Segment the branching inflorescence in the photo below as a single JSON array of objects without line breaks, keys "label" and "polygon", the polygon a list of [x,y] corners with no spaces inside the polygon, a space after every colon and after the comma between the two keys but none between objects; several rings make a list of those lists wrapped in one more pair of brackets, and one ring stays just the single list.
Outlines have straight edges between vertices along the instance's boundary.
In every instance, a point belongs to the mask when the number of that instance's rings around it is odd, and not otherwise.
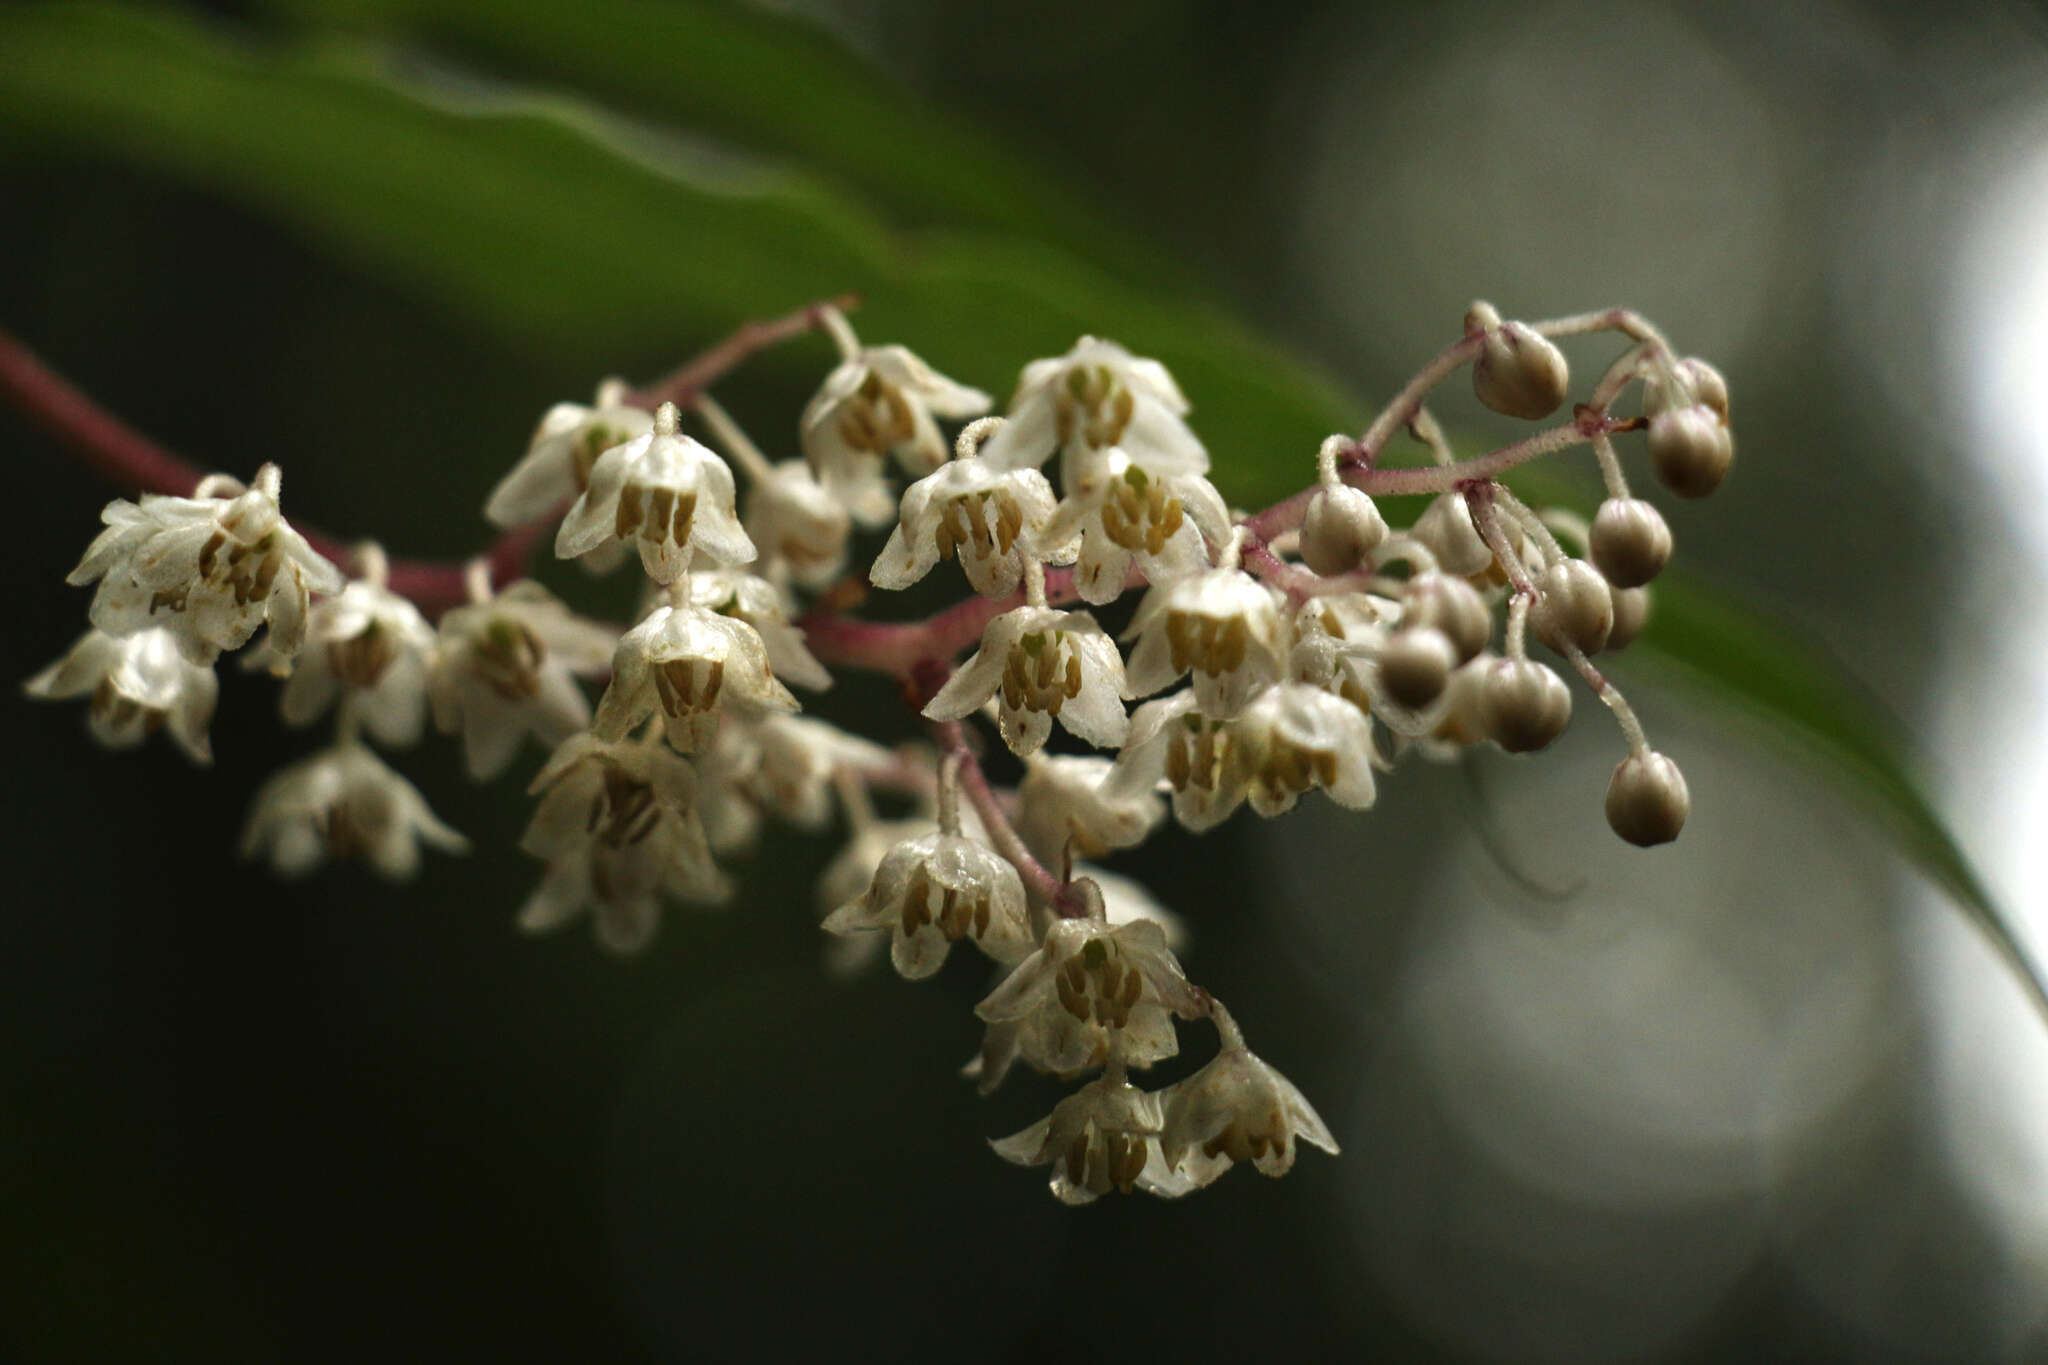
[{"label": "branching inflorescence", "polygon": [[[469,566],[401,564],[295,532],[279,511],[279,470],[199,479],[0,339],[0,389],[113,476],[150,491],[115,503],[69,582],[95,586],[89,633],[27,687],[36,697],[89,697],[92,735],[125,747],[159,726],[205,763],[218,657],[264,635],[244,661],[282,678],[282,716],[295,726],[334,714],[334,742],[272,778],[256,796],[243,847],[289,876],[349,856],[397,878],[416,870],[422,844],[459,852],[467,845],[371,747],[404,748],[433,725],[455,736],[476,779],[505,772],[529,735],[552,751],[528,790],[539,801],[521,846],[547,866],[517,923],[542,932],[587,915],[608,950],[645,949],[665,901],[717,903],[764,816],[847,835],[821,886],[825,926],[856,960],[884,943],[903,977],[929,977],[964,939],[1001,968],[970,1075],[992,1090],[1015,1061],[1085,1084],[1033,1127],[993,1145],[1009,1161],[1052,1166],[1054,1194],[1080,1204],[1113,1189],[1179,1196],[1244,1161],[1277,1176],[1304,1142],[1335,1152],[1335,1140],[1300,1092],[1253,1053],[1220,1001],[1188,980],[1173,950],[1180,925],[1128,879],[1088,866],[1175,821],[1200,833],[1245,805],[1270,818],[1315,788],[1346,808],[1371,807],[1378,775],[1407,755],[1444,759],[1489,741],[1514,754],[1546,748],[1569,722],[1572,695],[1560,673],[1528,656],[1529,635],[1570,665],[1612,712],[1628,748],[1605,797],[1612,828],[1645,847],[1675,839],[1689,809],[1685,782],[1593,660],[1639,632],[1672,539],[1655,506],[1630,494],[1614,438],[1642,430],[1658,478],[1680,497],[1711,493],[1733,460],[1724,381],[1625,309],[1524,325],[1475,303],[1459,339],[1432,360],[1359,436],[1327,439],[1310,489],[1248,516],[1219,496],[1181,391],[1163,366],[1098,338],[1026,366],[1006,415],[900,346],[865,347],[833,303],[741,332],[646,391],[608,380],[591,405],[558,404],[485,504],[502,540]],[[816,327],[841,355],[798,423],[803,458],[771,463],[707,392],[752,350]],[[1492,410],[1540,422],[1565,404],[1569,373],[1555,338],[1613,332],[1628,345],[1566,421],[1476,458],[1456,459],[1424,402],[1461,367]],[[930,724],[932,748],[889,749],[802,713],[799,698],[848,668],[893,674]],[[646,578],[634,623],[586,620],[522,573],[528,547],[552,525],[556,553],[602,573],[634,559]],[[885,623],[851,616],[866,587],[844,574],[856,528],[888,533],[867,581],[901,590],[955,559],[975,595],[922,621]],[[1529,508],[1498,480],[1519,464],[1590,445],[1608,490],[1592,519]],[[1188,1079],[1148,1094],[1131,1075],[1178,1052],[1177,1020],[1214,1025],[1219,1051]],[[1014,790],[991,784],[978,717],[1024,765]],[[1390,528],[1375,497],[1430,496],[1406,530]],[[1125,630],[1113,638],[1090,611],[1143,589]],[[1385,464],[1388,443],[1405,432],[1432,461]],[[1614,416],[1616,400],[1640,380],[1641,416]],[[1048,752],[1055,727],[1098,754]],[[908,810],[880,820],[876,795]],[[698,420],[717,450],[682,431]]]}]

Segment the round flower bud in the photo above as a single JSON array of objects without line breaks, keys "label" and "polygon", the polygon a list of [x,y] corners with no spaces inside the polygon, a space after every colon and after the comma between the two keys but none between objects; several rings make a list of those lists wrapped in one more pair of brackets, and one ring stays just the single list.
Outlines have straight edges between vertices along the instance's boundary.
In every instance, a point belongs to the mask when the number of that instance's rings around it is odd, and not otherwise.
[{"label": "round flower bud", "polygon": [[1680,497],[1701,498],[1713,492],[1726,476],[1735,455],[1731,433],[1715,412],[1707,405],[1697,404],[1658,413],[1651,421],[1648,437],[1649,451],[1655,472],[1664,484]]},{"label": "round flower bud", "polygon": [[1607,582],[1593,566],[1582,560],[1568,559],[1549,567],[1537,581],[1539,595],[1531,611],[1530,621],[1540,638],[1561,651],[1567,642],[1588,654],[1597,653],[1606,646],[1613,624],[1612,592]]},{"label": "round flower bud", "polygon": [[1321,488],[1309,499],[1299,545],[1302,559],[1313,572],[1326,577],[1350,572],[1365,563],[1387,535],[1387,525],[1369,494],[1347,485],[1335,484]]},{"label": "round flower bud", "polygon": [[1484,341],[1472,369],[1474,393],[1487,407],[1509,416],[1532,420],[1546,417],[1557,409],[1568,392],[1569,372],[1565,357],[1554,344],[1520,322],[1501,323],[1486,305],[1475,305],[1467,318],[1468,328],[1476,324],[1484,328]]},{"label": "round flower bud", "polygon": [[1492,616],[1483,596],[1464,579],[1437,573],[1423,573],[1410,580],[1404,595],[1400,624],[1403,628],[1433,627],[1448,637],[1456,652],[1456,663],[1468,661],[1484,649],[1491,635]]},{"label": "round flower bud", "polygon": [[1655,578],[1667,563],[1672,550],[1672,537],[1666,522],[1653,504],[1640,499],[1609,498],[1600,504],[1590,530],[1589,549],[1592,562],[1615,588],[1637,588]]},{"label": "round flower bud", "polygon": [[1433,735],[1435,739],[1465,748],[1477,745],[1488,737],[1480,703],[1484,688],[1484,680],[1497,658],[1489,653],[1483,653],[1453,672],[1445,691],[1441,717]]},{"label": "round flower bud", "polygon": [[1461,576],[1479,573],[1493,564],[1493,554],[1474,524],[1463,497],[1455,492],[1439,495],[1414,523],[1409,533],[1426,547],[1444,572]]},{"label": "round flower bud", "polygon": [[1681,770],[1669,757],[1646,749],[1623,760],[1614,771],[1606,793],[1605,810],[1611,828],[1626,841],[1646,848],[1676,840],[1690,809],[1689,793]]},{"label": "round flower bud", "polygon": [[1418,626],[1395,630],[1388,635],[1377,656],[1381,684],[1389,696],[1402,705],[1415,710],[1430,705],[1441,695],[1458,660],[1452,643],[1441,630],[1428,626]]},{"label": "round flower bud", "polygon": [[1616,588],[1612,591],[1614,622],[1606,646],[1606,652],[1615,653],[1627,647],[1639,634],[1648,621],[1651,610],[1651,593],[1647,587]]},{"label": "round flower bud", "polygon": [[1654,373],[1645,381],[1644,410],[1652,415],[1679,407],[1702,404],[1712,409],[1724,424],[1730,420],[1729,396],[1725,379],[1716,368],[1702,358],[1689,356],[1677,362],[1669,378]]},{"label": "round flower bud", "polygon": [[1547,666],[1525,659],[1501,659],[1491,664],[1482,681],[1478,711],[1489,737],[1510,753],[1525,753],[1542,749],[1555,740],[1568,723],[1571,711],[1571,695],[1560,677]]}]

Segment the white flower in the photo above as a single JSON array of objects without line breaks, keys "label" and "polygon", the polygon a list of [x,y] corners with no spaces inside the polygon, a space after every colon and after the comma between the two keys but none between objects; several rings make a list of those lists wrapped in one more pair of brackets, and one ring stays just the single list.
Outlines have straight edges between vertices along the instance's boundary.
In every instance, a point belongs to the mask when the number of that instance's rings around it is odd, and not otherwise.
[{"label": "white flower", "polygon": [[1200,834],[1224,822],[1243,802],[1248,792],[1248,770],[1232,756],[1232,722],[1205,716],[1194,693],[1185,691],[1141,706],[1132,716],[1132,731],[1109,784],[1110,795],[1126,798],[1154,790],[1163,777],[1171,787],[1174,815],[1187,829]]},{"label": "white flower", "polygon": [[816,692],[830,689],[832,674],[808,651],[802,630],[789,623],[783,594],[772,583],[744,569],[700,570],[689,575],[689,600],[691,605],[743,622],[760,636],[772,672],[791,683]]},{"label": "white flower", "polygon": [[1004,740],[1015,753],[1028,756],[1044,745],[1055,717],[1072,733],[1094,745],[1113,748],[1122,745],[1129,723],[1121,700],[1126,693],[1122,659],[1114,643],[1088,614],[1024,605],[991,620],[977,653],[949,679],[923,711],[927,717],[942,721],[958,720],[976,710],[992,696],[999,697],[999,721]]},{"label": "white flower", "polygon": [[809,717],[773,715],[750,728],[755,752],[740,786],[758,804],[801,829],[821,829],[832,817],[832,780],[839,771],[880,768],[892,761],[889,752],[828,722]]},{"label": "white flower", "polygon": [[1048,1117],[1007,1138],[990,1142],[997,1155],[1018,1165],[1052,1165],[1051,1191],[1062,1203],[1085,1205],[1113,1189],[1126,1193],[1137,1187],[1168,1198],[1184,1194],[1191,1186],[1171,1172],[1158,1145],[1165,1119],[1158,1098],[1134,1088],[1119,1075],[1100,1077],[1059,1103]]},{"label": "white flower", "polygon": [[257,793],[242,837],[241,856],[251,859],[266,854],[279,875],[294,876],[309,872],[330,858],[363,858],[388,879],[408,879],[418,871],[421,841],[449,852],[467,852],[468,840],[436,818],[416,788],[360,744],[346,743],[316,753],[274,775]]},{"label": "white flower", "polygon": [[694,810],[694,780],[689,763],[655,744],[609,742],[580,734],[561,745],[529,787],[531,793],[545,793],[520,843],[523,850],[549,863],[541,883],[518,913],[518,927],[533,934],[554,930],[588,909],[600,944],[614,953],[629,954],[645,949],[657,928],[662,896],[703,903],[720,903],[731,891],[716,867]]},{"label": "white flower", "polygon": [[1102,476],[1088,491],[1068,493],[1041,536],[1048,557],[1061,557],[1060,548],[1080,536],[1074,583],[1083,599],[1098,606],[1121,595],[1134,563],[1155,585],[1184,578],[1210,567],[1209,544],[1224,544],[1229,538],[1229,512],[1219,493],[1201,472],[1149,469],[1118,447],[1103,453]]},{"label": "white flower", "polygon": [[913,980],[931,976],[942,966],[953,942],[969,937],[998,961],[1018,959],[1032,945],[1023,887],[1015,868],[980,841],[940,830],[896,844],[882,860],[864,894],[845,902],[822,922],[827,931],[846,936],[879,929],[891,929],[891,958],[900,975]]},{"label": "white flower", "polygon": [[555,405],[540,420],[526,454],[492,491],[485,506],[485,517],[498,526],[511,528],[548,516],[588,487],[594,465],[605,451],[646,435],[653,426],[652,413],[629,404],[630,389],[622,380],[608,379],[599,385],[594,406],[565,403]]},{"label": "white flower", "polygon": [[616,640],[614,630],[576,616],[540,584],[526,579],[486,601],[450,610],[441,619],[428,683],[436,726],[445,733],[461,732],[466,768],[472,777],[482,781],[502,773],[512,761],[521,739],[529,733],[550,749],[589,725],[590,708],[574,676],[599,674],[608,668]]},{"label": "white flower", "polygon": [[904,491],[897,525],[869,573],[876,587],[900,591],[920,580],[942,559],[957,557],[972,586],[985,597],[1005,597],[1016,590],[1022,574],[1022,552],[1053,515],[1055,501],[1045,477],[1036,469],[998,470],[976,456],[951,461]]},{"label": "white flower", "polygon": [[155,729],[164,728],[195,763],[211,763],[208,727],[218,698],[219,682],[212,669],[193,660],[182,637],[174,631],[154,626],[125,636],[111,636],[94,629],[80,638],[66,656],[28,680],[23,689],[31,697],[60,700],[89,695],[88,721],[91,734],[103,746],[115,749],[134,747]]},{"label": "white flower", "polygon": [[1251,1161],[1262,1174],[1277,1177],[1290,1170],[1302,1140],[1336,1155],[1338,1144],[1310,1103],[1283,1075],[1245,1048],[1235,1026],[1224,1013],[1217,1020],[1226,1042],[1218,1055],[1197,1072],[1160,1093],[1165,1125],[1161,1140],[1165,1164],[1195,1188],[1208,1185],[1237,1162]]},{"label": "white flower", "polygon": [[[872,883],[878,869],[891,850],[902,843],[934,832],[937,828],[932,818],[877,821],[864,810],[849,813],[850,836],[822,873],[816,887],[816,900],[821,913],[828,916],[851,899],[862,896]],[[836,937],[827,941],[826,966],[833,975],[848,978],[868,968],[876,959],[886,940],[874,934],[852,938]]]},{"label": "white flower", "polygon": [[414,604],[373,581],[352,581],[338,594],[315,605],[308,620],[305,642],[294,666],[278,658],[270,636],[243,661],[246,668],[291,669],[280,695],[280,712],[288,725],[305,726],[319,717],[346,689],[356,716],[371,734],[388,747],[407,747],[417,742],[424,726],[428,670],[436,636]]},{"label": "white flower", "polygon": [[1116,343],[1084,336],[1066,355],[1032,362],[1024,368],[1005,424],[982,448],[982,456],[998,469],[1037,467],[1056,449],[1062,451],[1062,491],[1067,497],[1094,498],[1107,478],[1106,452],[1118,447],[1150,474],[1207,472],[1208,453],[1182,420],[1189,406],[1168,371],[1158,361],[1136,357]]},{"label": "white flower", "polygon": [[947,446],[932,417],[963,419],[982,415],[990,404],[989,396],[939,375],[906,347],[891,345],[857,350],[831,372],[803,412],[800,427],[802,450],[821,481],[863,525],[879,526],[894,513],[894,500],[880,474],[883,458],[892,454],[914,478],[928,474],[947,460]]},{"label": "white flower", "polygon": [[1059,867],[1069,852],[1076,858],[1097,858],[1112,850],[1136,846],[1149,836],[1164,817],[1165,805],[1151,789],[1105,789],[1105,782],[1114,769],[1113,760],[1097,755],[1054,756],[1041,753],[1029,757],[1018,792],[1017,832],[1034,854],[1050,866]]},{"label": "white flower", "polygon": [[733,707],[792,712],[798,709],[795,698],[774,678],[760,634],[742,621],[694,606],[660,607],[621,639],[614,655],[612,680],[598,706],[593,729],[600,738],[618,741],[655,712],[662,714],[670,743],[681,753],[695,752],[713,738],[721,711]]},{"label": "white flower", "polygon": [[1206,715],[1220,719],[1234,716],[1256,690],[1279,680],[1285,673],[1291,641],[1277,596],[1270,588],[1236,568],[1218,568],[1151,589],[1125,632],[1125,639],[1138,639],[1129,661],[1129,682],[1132,696],[1147,696],[1192,671],[1195,697]]},{"label": "white flower", "polygon": [[192,498],[145,495],[139,503],[115,501],[102,510],[105,527],[66,580],[76,587],[99,581],[89,615],[93,625],[109,635],[124,635],[155,625],[174,629],[195,647],[194,654],[209,663],[215,652],[240,647],[267,621],[274,654],[283,661],[295,655],[303,640],[310,593],[335,593],[344,585],[341,572],[286,523],[278,510],[280,475],[276,465],[265,465],[248,488],[224,479],[225,495]]},{"label": "white flower", "polygon": [[658,583],[671,583],[687,569],[694,553],[722,564],[746,564],[756,557],[756,548],[734,513],[735,486],[730,469],[718,455],[694,439],[678,433],[676,407],[666,403],[657,410],[651,432],[603,452],[592,469],[588,484],[559,526],[555,552],[562,558],[576,558],[613,543],[637,545],[645,572]]},{"label": "white flower", "polygon": [[789,460],[773,465],[770,477],[753,482],[746,495],[744,526],[762,554],[762,572],[778,564],[786,567],[790,579],[806,588],[821,589],[831,585],[844,570],[851,527],[847,511],[816,478],[805,460]]},{"label": "white flower", "polygon": [[1146,919],[1114,927],[1097,918],[1057,919],[1048,929],[1040,948],[1021,963],[976,1009],[987,1023],[1017,1022],[1019,1055],[1035,1066],[1060,1074],[1102,1064],[1111,1053],[1110,1032],[1118,1034],[1120,1054],[1130,1065],[1143,1066],[1174,1055],[1178,1047],[1171,1015],[1194,1017],[1199,1011],[1196,997],[1168,946],[1163,926]]}]

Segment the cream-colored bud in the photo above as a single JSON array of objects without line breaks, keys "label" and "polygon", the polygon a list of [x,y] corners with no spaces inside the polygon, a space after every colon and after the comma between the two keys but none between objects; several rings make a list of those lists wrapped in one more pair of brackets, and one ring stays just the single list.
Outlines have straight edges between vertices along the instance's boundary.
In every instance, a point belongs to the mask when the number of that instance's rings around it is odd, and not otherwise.
[{"label": "cream-colored bud", "polygon": [[1403,628],[1423,626],[1436,628],[1451,640],[1459,664],[1468,661],[1485,648],[1491,634],[1492,614],[1480,593],[1467,580],[1438,573],[1423,573],[1410,580],[1405,592],[1400,623]]},{"label": "cream-colored bud", "polygon": [[1612,592],[1614,623],[1606,645],[1606,652],[1615,653],[1627,647],[1639,635],[1649,619],[1652,608],[1652,594],[1648,587],[1617,588]]},{"label": "cream-colored bud", "polygon": [[1609,583],[1592,565],[1583,560],[1567,559],[1548,568],[1537,581],[1539,594],[1529,618],[1539,637],[1559,650],[1567,643],[1590,655],[1606,646],[1613,624],[1613,606]]},{"label": "cream-colored bud", "polygon": [[1649,582],[1661,572],[1670,558],[1673,542],[1667,523],[1653,503],[1633,498],[1610,498],[1602,502],[1592,522],[1589,539],[1590,558],[1615,588],[1635,588]]},{"label": "cream-colored bud", "polygon": [[[1549,416],[1563,401],[1569,388],[1569,369],[1564,356],[1555,345],[1522,323],[1512,321],[1486,328],[1482,348],[1472,367],[1474,393],[1487,407],[1512,417],[1533,420]],[[1478,316],[1476,304],[1468,322]]]},{"label": "cream-colored bud", "polygon": [[1428,626],[1416,626],[1397,630],[1389,634],[1377,656],[1381,684],[1389,696],[1405,707],[1417,709],[1430,705],[1441,695],[1458,660],[1452,643],[1441,630]]},{"label": "cream-colored bud", "polygon": [[1713,365],[1699,357],[1688,357],[1676,362],[1669,377],[1654,372],[1645,382],[1644,409],[1651,415],[1694,404],[1703,404],[1713,410],[1724,424],[1730,420],[1729,394],[1725,379]]},{"label": "cream-colored bud", "polygon": [[1614,771],[1606,793],[1605,809],[1611,828],[1626,841],[1646,848],[1675,840],[1684,825],[1691,804],[1684,776],[1675,762],[1660,753],[1646,749],[1623,760]]},{"label": "cream-colored bud", "polygon": [[1439,495],[1414,523],[1409,533],[1426,547],[1444,572],[1461,576],[1479,573],[1493,564],[1493,554],[1474,524],[1463,496],[1454,492]]},{"label": "cream-colored bud", "polygon": [[1562,679],[1550,668],[1527,659],[1501,659],[1490,665],[1482,681],[1478,710],[1489,737],[1510,753],[1525,753],[1542,749],[1555,740],[1568,724],[1572,708],[1570,694]]},{"label": "cream-colored bud", "polygon": [[1731,433],[1713,409],[1701,403],[1660,412],[1651,421],[1648,437],[1649,451],[1654,469],[1662,482],[1680,497],[1697,498],[1711,494],[1725,478],[1735,456]]},{"label": "cream-colored bud", "polygon": [[1322,487],[1310,498],[1302,528],[1300,552],[1305,564],[1318,575],[1331,576],[1349,572],[1368,562],[1387,534],[1387,525],[1369,494],[1347,485],[1335,484]]}]

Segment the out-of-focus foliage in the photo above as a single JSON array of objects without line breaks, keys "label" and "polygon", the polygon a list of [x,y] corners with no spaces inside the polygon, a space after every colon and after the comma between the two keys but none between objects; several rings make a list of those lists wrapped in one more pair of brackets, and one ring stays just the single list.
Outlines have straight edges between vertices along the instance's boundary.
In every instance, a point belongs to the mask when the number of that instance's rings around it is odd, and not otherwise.
[{"label": "out-of-focus foliage", "polygon": [[[1082,331],[1100,331],[1167,362],[1193,397],[1226,494],[1253,506],[1298,487],[1322,435],[1358,424],[1358,411],[1329,381],[1195,295],[1173,268],[1099,223],[1057,184],[974,135],[916,108],[805,27],[769,16],[612,0],[571,8],[480,5],[472,0],[363,0],[340,9],[360,30],[348,39],[296,36],[259,48],[159,10],[72,3],[11,8],[0,16],[0,139],[128,159],[187,177],[287,221],[341,253],[506,332],[595,347],[622,336],[703,336],[809,298],[858,289],[870,334],[936,348],[953,374],[995,386],[1020,357],[1061,351]],[[1826,665],[1757,615],[1694,584],[1670,583],[1651,634],[1635,649],[1825,760],[1903,833],[1902,846],[1956,897],[2045,1003],[2044,981],[1912,778],[1888,724]],[[473,44],[549,84],[525,92],[475,80],[387,37]]]}]

